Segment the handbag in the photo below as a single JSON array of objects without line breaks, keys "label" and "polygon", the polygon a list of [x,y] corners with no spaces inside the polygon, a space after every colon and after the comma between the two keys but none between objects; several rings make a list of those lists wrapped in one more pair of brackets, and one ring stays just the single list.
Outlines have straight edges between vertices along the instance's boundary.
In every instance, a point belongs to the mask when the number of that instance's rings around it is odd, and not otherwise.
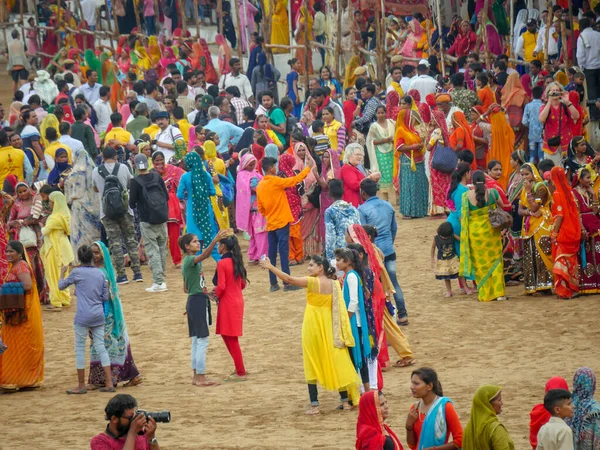
[{"label": "handbag", "polygon": [[505,211],[497,207],[493,208],[490,208],[488,215],[490,223],[493,229],[502,230],[511,228],[513,223],[513,219],[512,215]]},{"label": "handbag", "polygon": [[233,182],[227,177],[218,173],[219,181],[219,185],[221,189],[222,194],[223,204],[226,207],[233,203],[235,194],[235,186]]},{"label": "handbag", "polygon": [[[547,143],[549,147],[557,147],[561,145],[561,135],[560,137],[562,118],[563,106],[561,103],[560,107],[559,120],[558,135],[547,139]],[[544,128],[545,128],[548,121],[547,119],[544,124]]]},{"label": "handbag", "polygon": [[458,163],[458,159],[456,153],[452,148],[444,146],[438,143],[434,151],[431,164],[432,168],[440,172],[445,173],[451,173],[455,170]]},{"label": "handbag", "polygon": [[19,233],[19,239],[25,248],[36,247],[37,245],[37,236],[35,232],[31,227],[27,226],[21,226]]},{"label": "handbag", "polygon": [[5,324],[16,326],[26,321],[27,319],[27,315],[25,309],[26,302],[25,299],[25,293],[23,287],[23,283],[19,282],[5,282],[0,288],[0,309],[2,312]]}]

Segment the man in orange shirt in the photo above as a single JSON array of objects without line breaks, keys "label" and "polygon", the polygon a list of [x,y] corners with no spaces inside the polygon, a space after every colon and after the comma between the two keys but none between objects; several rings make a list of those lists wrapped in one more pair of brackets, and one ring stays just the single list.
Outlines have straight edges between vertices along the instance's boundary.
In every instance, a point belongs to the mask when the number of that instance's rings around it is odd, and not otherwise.
[{"label": "man in orange shirt", "polygon": [[487,73],[483,72],[477,75],[476,81],[478,89],[477,94],[481,102],[484,111],[487,112],[489,107],[496,102],[496,97],[492,89],[488,86],[489,80]]},{"label": "man in orange shirt", "polygon": [[[268,256],[272,265],[276,266],[277,252],[279,250],[282,271],[289,275],[289,242],[290,224],[294,219],[286,197],[285,189],[295,186],[306,178],[314,164],[311,159],[306,161],[307,166],[296,176],[288,178],[282,178],[275,175],[277,171],[275,158],[265,157],[262,161],[262,166],[265,176],[256,189],[258,211],[266,218],[266,229],[268,233]],[[280,289],[276,276],[270,271],[270,291],[274,292]],[[284,291],[291,291],[301,289],[297,286],[284,284]]]}]

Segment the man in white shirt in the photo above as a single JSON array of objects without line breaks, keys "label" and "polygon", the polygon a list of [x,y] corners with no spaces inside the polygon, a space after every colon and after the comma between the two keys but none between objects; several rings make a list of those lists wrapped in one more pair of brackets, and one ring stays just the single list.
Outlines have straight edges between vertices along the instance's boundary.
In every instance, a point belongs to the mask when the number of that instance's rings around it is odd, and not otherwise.
[{"label": "man in white shirt", "polygon": [[162,152],[166,163],[175,155],[175,146],[174,144],[177,139],[183,139],[180,129],[169,124],[169,113],[161,111],[155,114],[156,122],[160,129],[155,137],[155,150]]},{"label": "man in white shirt", "polygon": [[[555,5],[553,8],[553,21],[549,29],[548,56],[548,60],[551,62],[559,57],[558,40],[554,35],[558,36],[560,29],[560,17],[562,10],[561,6]],[[535,59],[539,53],[545,51],[545,46],[547,22],[543,21],[538,35],[537,42],[533,55]],[[556,27],[558,27],[558,32],[556,28]]]},{"label": "man in white shirt", "polygon": [[429,75],[429,71],[430,65],[428,61],[424,59],[421,59],[417,68],[418,77],[413,77],[410,84],[409,88],[406,92],[411,89],[415,89],[420,92],[421,99],[425,99],[427,95],[436,93],[436,89],[438,84],[436,80]]},{"label": "man in white shirt", "polygon": [[[591,22],[586,16],[579,21],[581,33],[577,41],[577,50],[576,54],[579,67],[584,68],[584,73],[587,85],[587,90],[588,98],[592,100],[597,100],[600,96],[600,32],[593,29]],[[590,116],[591,120],[600,120],[600,110],[593,104],[590,108]]]},{"label": "man in white shirt", "polygon": [[105,133],[110,123],[110,117],[113,111],[109,102],[110,92],[110,88],[107,86],[102,86],[99,91],[100,98],[93,104],[94,111],[96,112],[97,120],[95,128],[98,134]]},{"label": "man in white shirt", "polygon": [[[78,93],[83,94],[87,101],[92,105],[99,99],[99,93],[101,85],[97,83],[98,79],[97,71],[90,69],[86,72],[86,77],[88,82],[84,84],[78,89]],[[77,94],[74,92],[73,97]]]},{"label": "man in white shirt", "polygon": [[[315,37],[315,41],[319,43],[324,44],[325,42],[326,18],[324,14],[321,10],[322,9],[321,4],[317,2],[312,6],[315,11],[313,26],[313,33]],[[322,61],[322,65],[325,65],[325,50],[319,47],[319,52],[321,55]]]},{"label": "man in white shirt", "polygon": [[58,140],[70,148],[72,152],[73,159],[79,150],[85,150],[83,143],[79,140],[75,139],[71,137],[71,127],[70,122],[62,121],[59,126],[60,137]]},{"label": "man in white shirt", "polygon": [[97,0],[81,0],[81,7],[83,16],[87,23],[90,31],[95,31],[97,18],[96,16]]},{"label": "man in white shirt", "polygon": [[240,91],[241,97],[253,103],[253,94],[250,82],[246,76],[240,73],[241,69],[241,61],[237,58],[231,58],[229,62],[231,68],[231,72],[222,76],[218,85],[220,90],[224,90],[230,86],[236,86]]}]

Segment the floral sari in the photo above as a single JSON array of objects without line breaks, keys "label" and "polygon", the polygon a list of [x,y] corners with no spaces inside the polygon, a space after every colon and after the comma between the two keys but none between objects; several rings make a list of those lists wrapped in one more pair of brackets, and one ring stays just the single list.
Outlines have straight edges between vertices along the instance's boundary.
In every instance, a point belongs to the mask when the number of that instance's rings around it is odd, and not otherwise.
[{"label": "floral sari", "polygon": [[[451,174],[444,173],[436,170],[431,166],[435,152],[438,150],[435,146],[429,154],[430,180],[431,185],[430,204],[430,215],[443,214],[446,208],[446,198],[451,182]],[[443,143],[438,141],[441,144],[449,145],[450,140],[445,117],[443,111],[437,110],[432,112],[433,121],[433,125],[439,128],[442,134]]]},{"label": "floral sari", "polygon": [[396,202],[394,182],[394,173],[398,172],[398,161],[394,154],[394,143],[383,143],[376,146],[373,142],[393,137],[395,133],[395,124],[393,120],[388,119],[384,127],[375,121],[370,127],[366,140],[366,144],[372,171],[378,171],[382,174],[379,183],[380,187],[380,191],[384,194],[383,198],[393,204]]}]

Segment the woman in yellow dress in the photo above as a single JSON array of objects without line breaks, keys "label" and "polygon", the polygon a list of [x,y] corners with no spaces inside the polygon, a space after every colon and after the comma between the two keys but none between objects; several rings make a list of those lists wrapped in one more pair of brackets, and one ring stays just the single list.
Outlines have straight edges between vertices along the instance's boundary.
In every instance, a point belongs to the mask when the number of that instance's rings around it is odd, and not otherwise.
[{"label": "woman in yellow dress", "polygon": [[[211,202],[214,212],[215,218],[220,229],[225,229],[229,228],[229,215],[227,207],[224,206],[223,201],[223,194],[219,182],[218,175],[226,176],[226,165],[224,161],[217,157],[216,143],[211,140],[206,140],[203,146],[207,170],[213,178],[214,186],[215,184],[216,195],[211,197]],[[212,139],[218,139],[218,135],[215,134],[216,137],[212,137]],[[211,136],[206,137],[211,138]]]},{"label": "woman in yellow dress", "polygon": [[307,300],[302,329],[302,342],[304,371],[312,407],[305,414],[315,415],[320,413],[319,409],[317,383],[329,390],[334,390],[340,393],[343,409],[350,409],[349,400],[356,406],[359,400],[358,387],[359,380],[349,355],[347,348],[355,345],[347,311],[339,282],[331,278],[335,273],[335,268],[331,267],[326,258],[316,255],[311,257],[307,269],[308,277],[293,277],[276,268],[267,259],[260,262],[262,269],[268,269],[286,284],[307,288]]},{"label": "woman in yellow dress", "polygon": [[526,163],[521,166],[521,176],[523,180],[523,188],[520,199],[518,212],[524,219],[521,234],[523,245],[523,260],[525,293],[540,296],[544,291],[549,292],[553,286],[553,277],[552,273],[553,265],[551,240],[550,235],[552,228],[552,215],[549,207],[551,196],[536,167],[532,164]]},{"label": "woman in yellow dress", "polygon": [[22,289],[24,296],[24,307],[21,311],[13,307],[5,308],[4,301],[0,301],[2,327],[1,334],[2,340],[7,347],[6,351],[0,355],[0,389],[15,390],[22,388],[38,387],[42,384],[44,376],[44,353],[43,330],[41,307],[36,284],[36,279],[26,259],[25,249],[19,241],[12,241],[7,244],[6,254],[9,265],[8,274],[3,281],[5,288],[9,286]]},{"label": "woman in yellow dress", "polygon": [[71,215],[64,195],[60,191],[56,191],[49,194],[49,199],[52,205],[52,212],[48,218],[45,225],[42,229],[42,234],[44,238],[44,242],[41,251],[42,260],[50,293],[50,304],[44,309],[55,310],[61,310],[62,306],[70,306],[70,293],[68,289],[61,291],[58,286],[61,268],[67,266],[74,261],[74,256],[72,248],[68,238],[69,235]]},{"label": "woman in yellow dress", "polygon": [[[288,8],[288,0],[278,0],[275,5],[275,6],[272,18],[271,31],[271,43],[278,45],[290,45],[289,34],[289,24],[287,8]],[[290,52],[286,49],[282,48],[273,48],[271,53],[277,54]]]}]

